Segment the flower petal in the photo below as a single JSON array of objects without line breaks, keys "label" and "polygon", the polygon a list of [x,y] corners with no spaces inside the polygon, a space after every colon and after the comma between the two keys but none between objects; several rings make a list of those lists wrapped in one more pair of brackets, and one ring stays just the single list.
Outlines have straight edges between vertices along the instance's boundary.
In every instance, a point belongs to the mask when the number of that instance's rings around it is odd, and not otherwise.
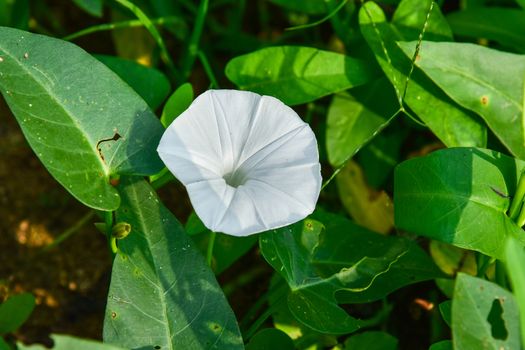
[{"label": "flower petal", "polygon": [[165,164],[186,187],[192,203],[198,216],[209,229],[234,235],[243,236],[288,225],[302,219],[313,211],[320,191],[321,181],[319,158],[315,136],[309,126],[301,120],[293,110],[275,98],[244,91],[224,90],[210,90],[199,96],[190,107],[169,126],[162,138],[158,151]]}]

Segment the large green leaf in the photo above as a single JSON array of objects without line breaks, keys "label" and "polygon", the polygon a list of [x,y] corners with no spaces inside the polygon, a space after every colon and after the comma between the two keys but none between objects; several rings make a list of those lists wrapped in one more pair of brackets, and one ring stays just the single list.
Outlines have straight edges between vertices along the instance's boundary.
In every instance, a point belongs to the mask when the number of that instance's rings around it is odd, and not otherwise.
[{"label": "large green leaf", "polygon": [[514,49],[520,52],[525,52],[525,36],[522,34],[525,33],[525,11],[518,9],[491,7],[477,7],[453,13],[446,17],[455,34],[475,38],[483,38],[496,41],[501,44]]},{"label": "large green leaf", "polygon": [[395,221],[398,228],[422,235],[468,249],[479,251],[490,256],[502,258],[505,239],[508,235],[523,237],[523,231],[505,214],[509,206],[509,196],[515,192],[518,175],[525,166],[525,162],[519,161],[494,151],[471,148],[456,148],[437,151],[427,156],[406,161],[400,164],[395,170],[394,193]]},{"label": "large green leaf", "polygon": [[124,178],[120,187],[122,204],[116,214],[117,221],[130,223],[131,231],[128,237],[120,241],[119,250],[114,262],[104,325],[104,340],[127,348],[138,349],[153,348],[158,346],[162,349],[243,349],[242,341],[234,315],[212,272],[175,217],[161,204],[152,188],[141,179],[132,180]]},{"label": "large green leaf", "polygon": [[333,334],[348,333],[354,331],[360,327],[361,322],[350,316],[338,306],[338,302],[361,302],[375,300],[402,286],[419,281],[437,277],[442,275],[427,256],[414,244],[407,240],[395,237],[386,237],[364,229],[343,218],[328,213],[317,213],[310,218],[288,227],[272,231],[261,236],[260,244],[263,255],[276,271],[282,275],[289,285],[288,305],[295,318],[316,331]]},{"label": "large green leaf", "polygon": [[487,349],[499,350],[504,349],[520,349],[520,340],[518,310],[515,300],[510,292],[491,282],[465,274],[461,273],[457,277],[452,306],[452,329],[453,349],[458,350]]},{"label": "large green leaf", "polygon": [[294,105],[309,102],[324,96],[364,84],[374,78],[376,73],[369,63],[334,52],[319,50],[314,48],[297,46],[277,46],[265,48],[233,59],[227,64],[225,71],[228,78],[240,88],[266,95],[270,95],[278,98],[288,105]]},{"label": "large green leaf", "polygon": [[165,75],[156,69],[139,64],[139,63],[114,56],[102,55],[96,55],[95,57],[120,76],[119,77],[135,90],[148,104],[154,110],[158,108],[169,94],[171,88],[169,81]]},{"label": "large green leaf", "polygon": [[[416,64],[453,99],[463,106],[481,115],[491,129],[507,148],[517,157],[525,160],[525,130],[522,125],[525,119],[523,112],[523,96],[525,72],[525,56],[503,52],[473,44],[455,43],[442,43],[424,42]],[[410,56],[416,43],[398,43],[406,54]],[[498,62],[496,67],[493,62]]]},{"label": "large green leaf", "polygon": [[[149,174],[158,172],[163,166],[155,150],[163,130],[160,123],[143,100],[111,70],[87,53],[71,43],[10,28],[0,27],[0,90],[19,123],[26,138],[37,155],[52,175],[75,197],[88,206],[103,210],[113,210],[118,207],[120,199],[116,190],[109,183],[110,174]],[[118,133],[119,139],[100,143],[100,141],[113,138]]]},{"label": "large green leaf", "polygon": [[386,79],[383,78],[354,89],[349,93],[343,93],[335,95],[329,107],[327,119],[326,144],[328,159],[333,166],[341,165],[386,126],[399,108],[395,93]]},{"label": "large green leaf", "polygon": [[30,316],[35,306],[35,299],[33,295],[28,293],[21,293],[23,294],[14,295],[7,299],[4,303],[0,304],[0,335],[12,332],[18,329]]},{"label": "large green leaf", "polygon": [[[100,342],[92,340],[76,338],[68,335],[64,335],[52,334],[51,337],[54,344],[52,348],[54,350],[125,350],[123,348],[108,344],[104,344]],[[18,343],[17,346],[18,350],[45,350],[50,348],[40,345],[32,345],[28,346]]]},{"label": "large green leaf", "polygon": [[[420,70],[415,69],[410,77],[404,101],[410,108],[434,133],[444,144],[450,147],[455,146],[484,146],[486,142],[486,130],[484,125],[471,113],[460,107],[456,104],[427,77]],[[359,17],[361,32],[375,55],[384,72],[396,90],[399,98],[403,97],[411,65],[411,61],[404,54],[396,44],[396,41],[409,38],[400,36],[386,20],[385,16],[380,7],[373,2],[369,1],[360,10]],[[436,6],[430,17],[431,24],[437,16],[438,23],[443,23],[439,10]],[[435,29],[435,36],[442,35],[445,29]],[[433,34],[429,30],[426,35]],[[418,39],[411,36],[410,40]]]}]

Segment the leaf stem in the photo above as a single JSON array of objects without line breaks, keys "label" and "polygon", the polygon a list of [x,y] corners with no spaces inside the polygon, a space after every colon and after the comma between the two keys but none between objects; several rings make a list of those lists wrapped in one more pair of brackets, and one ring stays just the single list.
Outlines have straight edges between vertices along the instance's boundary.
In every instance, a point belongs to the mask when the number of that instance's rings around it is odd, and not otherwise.
[{"label": "leaf stem", "polygon": [[[139,20],[129,20],[125,21],[121,21],[112,23],[108,23],[92,26],[68,35],[62,38],[63,40],[70,41],[74,40],[80,37],[95,33],[97,32],[106,31],[123,28],[141,27],[145,26],[143,22]],[[181,23],[180,19],[176,17],[171,16],[169,17],[162,17],[150,20],[155,25],[173,24]]]},{"label": "leaf stem", "polygon": [[205,72],[209,79],[211,84],[210,83],[212,89],[215,88],[219,88],[219,85],[214,73],[208,60],[207,57],[202,50],[198,50],[198,57],[205,71]]},{"label": "leaf stem", "polygon": [[75,223],[58,236],[53,242],[43,248],[42,252],[46,252],[53,248],[57,246],[74,234],[78,232],[90,219],[92,219],[95,213],[93,210],[91,210],[82,217]]},{"label": "leaf stem", "polygon": [[216,236],[216,232],[212,231],[210,233],[207,249],[206,261],[209,267],[210,266],[211,268],[212,264],[213,252]]},{"label": "leaf stem", "polygon": [[[285,31],[289,31],[296,30],[304,29],[316,26],[323,23],[328,20],[330,19],[340,11],[344,6],[347,2],[349,0],[344,0],[339,3],[329,14],[322,18],[316,21],[309,23],[295,26],[291,27],[285,28]],[[334,28],[336,24],[334,22]]]},{"label": "leaf stem", "polygon": [[[194,64],[198,54],[199,48],[199,44],[203,29],[208,9],[209,0],[201,0],[197,13],[197,16],[193,31],[187,48],[187,54],[183,62],[182,67],[182,71],[183,79],[187,80],[189,77]],[[121,1],[123,0],[116,0]]]}]

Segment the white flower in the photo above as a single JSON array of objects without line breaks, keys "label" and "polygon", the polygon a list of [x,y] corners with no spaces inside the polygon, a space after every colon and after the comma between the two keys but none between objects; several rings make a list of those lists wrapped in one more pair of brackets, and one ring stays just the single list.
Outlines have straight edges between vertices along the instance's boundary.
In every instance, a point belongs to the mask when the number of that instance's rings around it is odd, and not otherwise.
[{"label": "white flower", "polygon": [[227,90],[210,90],[197,97],[190,107],[177,118],[166,130],[159,144],[158,153],[170,171],[185,185],[196,213],[210,230],[238,236],[243,236],[285,226],[303,219],[313,211],[320,192],[321,180],[319,158],[315,136],[308,124],[304,123],[292,109],[275,98],[245,91]]}]

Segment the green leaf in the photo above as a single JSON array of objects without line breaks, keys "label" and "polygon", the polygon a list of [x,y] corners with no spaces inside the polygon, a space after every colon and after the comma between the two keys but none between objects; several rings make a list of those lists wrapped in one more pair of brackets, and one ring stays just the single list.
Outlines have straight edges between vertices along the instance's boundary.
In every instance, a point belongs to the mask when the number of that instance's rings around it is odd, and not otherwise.
[{"label": "green leaf", "polygon": [[341,165],[385,127],[386,127],[399,108],[394,91],[386,79],[382,78],[351,90],[350,94],[344,93],[335,95],[329,107],[327,119],[326,142],[327,153],[330,164],[336,167]]},{"label": "green leaf", "polygon": [[369,331],[358,334],[348,337],[344,344],[344,350],[355,350],[359,349],[374,350],[398,350],[398,340],[394,337],[386,332],[374,331]]},{"label": "green leaf", "polygon": [[445,301],[440,303],[439,306],[439,310],[443,319],[448,326],[451,326],[452,322],[452,302],[451,300],[447,300]]},{"label": "green leaf", "polygon": [[438,5],[431,0],[403,0],[397,7],[392,19],[392,23],[404,38],[415,38],[419,37],[432,5],[432,7],[425,34],[425,39],[433,41],[453,41],[452,31],[445,18],[437,8]]},{"label": "green leaf", "polygon": [[433,344],[430,346],[429,350],[453,350],[453,344],[451,340],[444,340]]},{"label": "green leaf", "polygon": [[522,244],[513,238],[508,238],[506,244],[506,264],[507,272],[513,287],[513,293],[519,306],[520,314],[520,323],[522,344],[525,344],[525,270],[524,266],[525,260],[525,252]]},{"label": "green leaf", "polygon": [[[55,350],[122,350],[126,349],[109,344],[105,344],[94,340],[82,339],[74,337],[68,335],[64,335],[52,334],[51,337],[54,343],[52,349]],[[17,343],[18,350],[45,350],[49,348],[41,345],[33,345],[27,346],[20,343]]]},{"label": "green leaf", "polygon": [[468,37],[477,38],[482,38],[495,41],[507,47],[511,47],[519,52],[525,52],[525,37],[521,34],[525,32],[525,11],[518,9],[491,7],[477,7],[453,13],[446,17],[455,34]]},{"label": "green leaf", "polygon": [[[406,90],[404,101],[410,108],[432,131],[444,144],[450,147],[457,146],[486,146],[486,130],[484,125],[471,113],[461,108],[456,104],[427,77],[420,70],[415,69],[412,74]],[[399,101],[403,96],[405,86],[411,65],[411,60],[407,58],[397,45],[396,41],[403,39],[392,26],[386,22],[386,18],[380,7],[369,0],[362,7],[359,14],[360,29],[362,33],[387,77],[395,88]],[[435,7],[430,19],[431,21],[440,16],[439,8]]]},{"label": "green leaf", "polygon": [[243,345],[235,317],[211,270],[206,264],[203,257],[195,247],[176,218],[160,203],[154,191],[147,183],[140,179],[123,178],[119,188],[122,198],[122,204],[116,213],[117,221],[128,222],[131,226],[131,234],[119,242],[119,252],[114,262],[104,325],[104,340],[127,348],[138,349],[152,348],[159,345],[161,349],[207,349],[212,347],[234,349],[242,349]]},{"label": "green leaf", "polygon": [[161,117],[161,122],[166,129],[173,121],[177,117],[189,107],[194,99],[194,95],[192,85],[189,83],[184,83],[176,89],[172,95],[170,96],[163,109]]},{"label": "green leaf", "polygon": [[395,170],[394,193],[395,220],[397,228],[422,235],[467,249],[475,250],[496,258],[502,258],[506,236],[523,236],[523,231],[505,214],[509,206],[509,197],[515,191],[518,175],[525,163],[514,159],[494,151],[471,148],[457,148],[437,151],[427,156],[406,161],[400,164]]},{"label": "green leaf", "polygon": [[32,294],[26,293],[21,293],[23,294],[14,295],[7,299],[4,303],[0,304],[0,335],[13,332],[19,328],[30,316],[35,306],[35,299]]},{"label": "green leaf", "polygon": [[519,5],[524,9],[525,9],[525,0],[516,0]]},{"label": "green leaf", "polygon": [[157,109],[167,97],[171,89],[169,80],[163,73],[156,69],[148,67],[130,60],[123,59],[115,56],[101,55],[95,55],[96,58],[107,66],[119,76],[124,81],[134,89],[148,104],[152,110]]},{"label": "green leaf", "polygon": [[366,83],[374,78],[376,72],[366,62],[337,53],[308,47],[294,46],[277,46],[265,48],[233,59],[227,64],[225,71],[227,77],[240,88],[256,92],[260,94],[273,96],[278,98],[288,105],[295,105],[313,101],[319,98]]},{"label": "green leaf", "polygon": [[304,13],[317,15],[326,13],[327,9],[325,0],[269,0],[273,3],[291,10],[299,12],[304,12]]},{"label": "green leaf", "polygon": [[454,349],[459,350],[484,349],[520,349],[519,320],[517,305],[511,293],[495,284],[482,279],[473,277],[466,274],[460,273],[457,278],[452,305],[452,336]]},{"label": "green leaf", "polygon": [[[0,29],[0,58],[0,90],[20,125],[28,142],[48,170],[70,193],[87,206],[102,210],[113,210],[118,207],[120,199],[116,190],[109,184],[109,176],[115,174],[131,174],[144,175],[158,172],[162,167],[162,163],[158,157],[156,147],[163,131],[161,124],[142,99],[111,70],[87,53],[73,44],[56,39],[4,27]],[[100,143],[103,139],[112,139],[118,133],[121,138]]]},{"label": "green leaf", "polygon": [[[523,85],[525,74],[525,56],[502,52],[477,45],[460,43],[442,43],[424,42],[416,64],[453,99],[458,103],[482,116],[489,127],[509,150],[517,157],[525,159],[525,129],[521,127],[509,127],[509,125],[521,125],[524,120],[522,100],[523,96]],[[409,57],[416,43],[398,43]],[[498,69],[494,69],[493,62],[498,62]]]},{"label": "green leaf", "polygon": [[102,17],[103,11],[103,1],[101,0],[73,0],[75,4],[81,8],[88,13],[96,17]]},{"label": "green leaf", "polygon": [[246,347],[247,350],[269,350],[273,349],[286,350],[294,350],[295,348],[294,344],[291,338],[284,332],[274,328],[267,328],[260,331],[252,337]]},{"label": "green leaf", "polygon": [[8,343],[1,337],[0,338],[0,350],[12,350]]},{"label": "green leaf", "polygon": [[386,237],[369,231],[333,214],[317,213],[310,218],[288,227],[272,231],[260,236],[260,246],[264,257],[276,271],[282,275],[289,285],[288,305],[295,318],[312,329],[324,333],[339,334],[352,332],[360,327],[361,322],[352,317],[337,305],[342,298],[344,302],[367,302],[384,297],[391,291],[411,283],[442,275],[422,250],[407,240],[395,237]]}]

